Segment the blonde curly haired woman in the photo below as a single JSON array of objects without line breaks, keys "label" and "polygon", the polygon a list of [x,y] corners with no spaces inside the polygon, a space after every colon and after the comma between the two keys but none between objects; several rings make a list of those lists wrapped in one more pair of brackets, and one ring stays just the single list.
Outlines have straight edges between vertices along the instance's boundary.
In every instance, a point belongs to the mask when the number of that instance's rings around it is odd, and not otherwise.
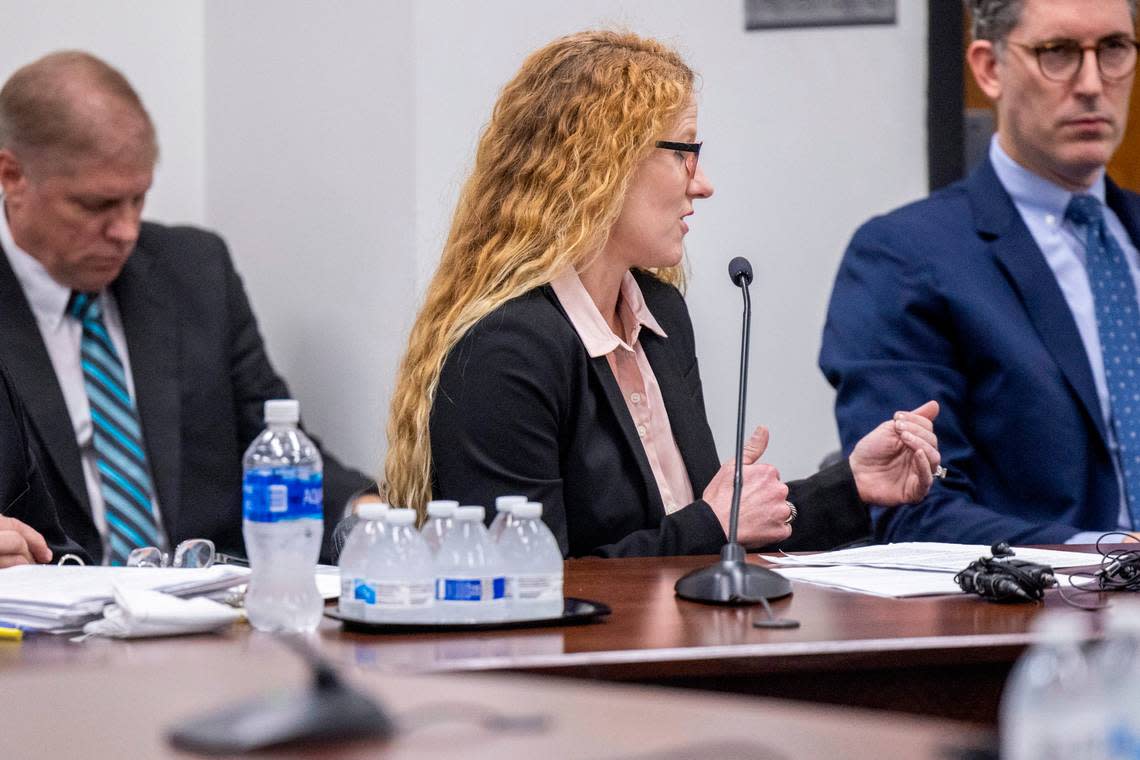
[{"label": "blonde curly haired woman", "polygon": [[[384,478],[390,503],[421,510],[433,495],[486,505],[497,495],[519,492],[544,505],[543,515],[566,555],[635,556],[717,552],[725,540],[732,486],[732,466],[719,463],[704,407],[691,323],[681,294],[683,242],[694,201],[712,196],[712,186],[700,166],[693,73],[676,52],[656,41],[624,32],[590,31],[559,38],[531,55],[502,92],[478,144],[473,170],[462,191],[443,254],[413,329],[391,406]],[[933,401],[913,413],[902,412],[870,434],[848,459],[801,482],[784,485],[774,467],[758,461],[767,443],[767,430],[759,427],[746,448],[739,538],[747,547],[778,543],[786,547],[832,546],[868,532],[866,503],[898,504],[923,498],[939,459],[931,422],[938,408]],[[792,502],[798,507],[797,539],[791,541]]]}]

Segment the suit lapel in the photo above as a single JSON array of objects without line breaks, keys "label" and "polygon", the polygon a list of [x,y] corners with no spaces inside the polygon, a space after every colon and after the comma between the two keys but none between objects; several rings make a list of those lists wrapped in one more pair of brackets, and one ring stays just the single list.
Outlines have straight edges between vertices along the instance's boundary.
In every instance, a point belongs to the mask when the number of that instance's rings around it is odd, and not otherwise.
[{"label": "suit lapel", "polygon": [[0,352],[21,396],[29,418],[43,445],[43,450],[61,476],[72,496],[85,512],[91,514],[82,468],[81,457],[72,422],[52,364],[30,306],[5,254],[0,251],[0,340]]},{"label": "suit lapel", "polygon": [[717,470],[716,456],[712,456],[710,461],[706,461],[715,450],[700,398],[691,394],[681,374],[681,367],[668,341],[647,330],[641,332],[641,342],[661,391],[665,407],[669,412],[669,421],[675,441],[681,454],[692,487],[698,497],[711,476],[708,472]]},{"label": "suit lapel", "polygon": [[990,249],[1016,289],[1040,338],[1052,356],[1104,441],[1108,439],[1089,360],[1070,309],[1051,270],[1011,199],[1000,183],[988,159],[969,178],[967,185],[978,232],[981,238],[991,240]]},{"label": "suit lapel", "polygon": [[644,444],[640,439],[621,390],[605,356],[590,358],[590,363],[593,371],[604,391],[605,399],[618,422],[625,442],[634,455],[638,465],[638,469],[649,497],[648,506],[648,515],[656,524],[665,514],[663,500],[646,453]]},{"label": "suit lapel", "polygon": [[[665,516],[664,504],[645,451],[644,445],[639,437],[620,388],[605,356],[588,357],[592,372],[602,389],[605,401],[617,422],[623,438],[628,448],[634,455],[643,484],[648,495],[647,516],[656,524]],[[573,328],[573,324],[551,287],[543,286],[544,294],[554,307]]]},{"label": "suit lapel", "polygon": [[154,264],[141,244],[111,287],[121,315],[127,344],[137,406],[142,426],[147,454],[166,531],[172,536],[180,504],[179,497],[181,470],[181,440],[179,358],[179,328],[168,283],[151,271]]}]

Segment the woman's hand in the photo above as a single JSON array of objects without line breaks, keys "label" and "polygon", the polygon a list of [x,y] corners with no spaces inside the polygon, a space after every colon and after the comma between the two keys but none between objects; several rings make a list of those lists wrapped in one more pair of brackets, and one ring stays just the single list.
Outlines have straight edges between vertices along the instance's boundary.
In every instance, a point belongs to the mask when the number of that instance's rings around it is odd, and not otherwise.
[{"label": "woman's hand", "polygon": [[933,431],[933,421],[939,413],[938,402],[931,400],[911,412],[897,411],[892,419],[882,423],[858,442],[849,459],[860,498],[864,503],[887,506],[918,502],[927,494],[941,460],[936,437]]},{"label": "woman's hand", "polygon": [[[768,445],[769,433],[766,427],[759,425],[745,444],[743,451],[742,486],[737,541],[744,546],[758,546],[779,542],[791,535],[792,527],[787,521],[791,513],[786,500],[789,489],[781,480],[775,467],[758,462]],[[716,514],[726,535],[729,531],[735,460],[729,460],[722,465],[707,486],[702,496]]]}]

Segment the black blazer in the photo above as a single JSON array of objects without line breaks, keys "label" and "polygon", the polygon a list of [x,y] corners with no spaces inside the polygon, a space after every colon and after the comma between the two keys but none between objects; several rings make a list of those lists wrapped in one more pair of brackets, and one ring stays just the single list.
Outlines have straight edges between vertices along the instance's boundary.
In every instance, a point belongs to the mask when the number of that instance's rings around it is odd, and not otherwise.
[{"label": "black blazer", "polygon": [[[264,400],[289,397],[288,388],[271,365],[248,300],[224,242],[214,234],[197,229],[144,223],[134,252],[111,287],[122,318],[145,443],[165,529],[172,546],[188,538],[212,538],[219,551],[243,555],[241,465],[244,450],[262,428]],[[65,532],[81,544],[98,563],[102,557],[102,545],[89,508],[79,450],[61,390],[26,297],[5,256],[0,256],[0,358],[8,367],[27,408],[33,446]],[[325,545],[321,555],[327,558],[332,529],[350,497],[369,481],[322,450],[324,462]]]},{"label": "black blazer", "polygon": [[[606,357],[590,358],[550,286],[543,286],[505,304],[475,325],[446,358],[429,422],[434,470],[433,491],[438,498],[458,499],[461,503],[490,504],[498,494],[521,493],[543,504],[545,518],[565,555],[640,556],[716,553],[727,539],[711,507],[700,499],[667,516],[649,463]],[[644,273],[635,273],[647,304],[669,338],[642,331],[640,339],[661,389],[672,429],[695,494],[701,494],[720,464],[706,416],[691,323],[683,298],[676,289]],[[780,545],[786,549],[826,549],[866,535],[870,529],[867,508],[860,502],[846,460],[806,480],[789,483],[791,500],[800,508],[793,537]]]},{"label": "black blazer", "polygon": [[57,519],[55,508],[35,459],[31,452],[23,406],[14,390],[6,369],[0,363],[0,515],[20,520],[42,535],[53,553],[53,562],[66,553],[76,554],[86,561],[88,557],[81,547],[66,536]]}]

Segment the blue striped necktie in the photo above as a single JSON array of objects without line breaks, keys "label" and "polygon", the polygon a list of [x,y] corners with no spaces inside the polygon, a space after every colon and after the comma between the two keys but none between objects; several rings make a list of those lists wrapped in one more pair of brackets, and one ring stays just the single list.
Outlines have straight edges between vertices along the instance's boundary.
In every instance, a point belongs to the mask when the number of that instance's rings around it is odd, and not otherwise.
[{"label": "blue striped necktie", "polygon": [[138,413],[128,391],[124,368],[104,323],[98,294],[73,292],[66,312],[82,324],[80,355],[86,393],[89,401],[97,466],[103,498],[112,565],[124,565],[132,548],[159,545],[159,532],[152,504],[153,487],[146,456]]},{"label": "blue striped necktie", "polygon": [[1095,304],[1095,312],[1110,401],[1112,423],[1117,444],[1127,504],[1133,527],[1140,527],[1140,306],[1135,285],[1123,251],[1107,229],[1100,201],[1092,195],[1074,195],[1066,211],[1066,216],[1076,227],[1085,229],[1086,239],[1087,270]]}]

